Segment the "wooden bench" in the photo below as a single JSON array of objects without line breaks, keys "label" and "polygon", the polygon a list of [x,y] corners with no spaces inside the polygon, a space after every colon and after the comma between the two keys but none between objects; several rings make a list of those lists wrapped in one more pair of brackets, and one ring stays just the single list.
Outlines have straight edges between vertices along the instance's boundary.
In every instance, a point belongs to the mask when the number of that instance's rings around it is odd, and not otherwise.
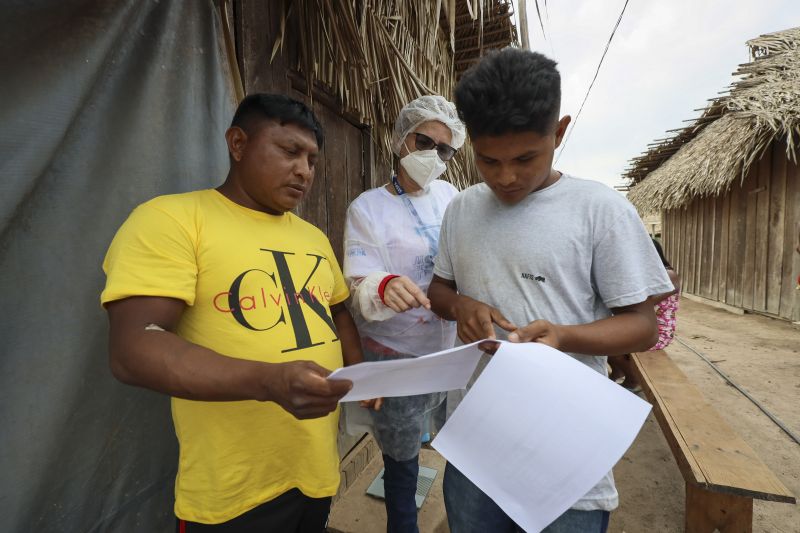
[{"label": "wooden bench", "polygon": [[706,401],[700,392],[663,350],[632,354],[634,365],[639,374],[640,382],[675,458],[686,483],[685,528],[686,533],[711,533],[718,529],[721,533],[752,532],[753,498],[778,502],[795,503],[795,497],[757,456],[753,450]]}]

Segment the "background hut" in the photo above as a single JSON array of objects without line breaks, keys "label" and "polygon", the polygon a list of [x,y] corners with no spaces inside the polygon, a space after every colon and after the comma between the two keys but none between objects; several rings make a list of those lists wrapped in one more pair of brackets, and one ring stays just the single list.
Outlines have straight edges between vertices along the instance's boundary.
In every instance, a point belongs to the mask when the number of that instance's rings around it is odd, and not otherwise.
[{"label": "background hut", "polygon": [[753,60],[740,66],[735,74],[738,78],[724,95],[714,99],[689,126],[673,131],[673,136],[653,143],[648,151],[633,160],[625,176],[632,185],[628,197],[642,214],[662,213],[662,239],[667,256],[682,276],[685,293],[738,308],[795,321],[800,320],[799,291],[795,289],[800,267],[800,255],[794,251],[800,231],[800,172],[797,161],[797,151],[800,140],[800,27],[760,36],[747,42]]},{"label": "background hut", "polygon": [[[0,23],[0,95],[0,305],[4,313],[0,325],[0,426],[2,430],[0,504],[3,531],[72,532],[173,532],[172,504],[177,451],[167,397],[115,382],[108,369],[106,316],[98,301],[105,280],[100,265],[113,234],[134,206],[157,195],[218,186],[229,169],[223,135],[237,102],[245,92],[270,91],[286,93],[309,102],[323,122],[327,138],[312,193],[299,213],[326,231],[340,254],[344,213],[349,200],[386,177],[390,160],[387,141],[390,124],[404,101],[430,91],[449,95],[458,72],[489,49],[515,41],[508,0],[407,0],[179,1],[38,0],[6,3]],[[461,169],[448,175],[462,186],[473,176],[461,157]]]}]

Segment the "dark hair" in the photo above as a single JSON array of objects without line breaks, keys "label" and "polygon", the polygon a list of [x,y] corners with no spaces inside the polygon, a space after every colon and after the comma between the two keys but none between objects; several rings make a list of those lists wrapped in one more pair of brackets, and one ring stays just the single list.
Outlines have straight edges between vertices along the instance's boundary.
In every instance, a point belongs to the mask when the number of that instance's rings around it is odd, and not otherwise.
[{"label": "dark hair", "polygon": [[551,133],[559,115],[561,94],[560,75],[556,67],[556,62],[538,53],[515,48],[506,48],[500,51],[491,52],[466,72],[456,86],[454,97],[459,114],[471,137],[495,136],[512,133],[533,131],[541,136]]},{"label": "dark hair", "polygon": [[665,268],[672,269],[672,267],[665,257],[663,250],[659,242],[655,239],[651,237],[654,247],[655,247],[662,262]]},{"label": "dark hair", "polygon": [[275,121],[281,125],[293,124],[310,131],[314,134],[319,150],[323,145],[323,132],[319,122],[311,109],[301,102],[280,94],[255,93],[245,97],[238,106],[231,123],[231,127],[238,126],[248,133],[252,132],[259,122],[269,120]]}]

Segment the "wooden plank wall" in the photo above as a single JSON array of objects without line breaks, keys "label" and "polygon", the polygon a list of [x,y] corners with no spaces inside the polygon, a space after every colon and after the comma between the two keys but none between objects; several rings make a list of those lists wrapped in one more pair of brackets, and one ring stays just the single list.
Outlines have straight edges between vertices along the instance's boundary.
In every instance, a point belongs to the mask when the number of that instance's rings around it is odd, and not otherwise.
[{"label": "wooden plank wall", "polygon": [[800,319],[800,291],[795,290],[797,277],[800,272],[800,255],[795,250],[800,229],[800,166],[787,159],[784,142],[776,142],[752,168],[742,183],[737,181],[724,196],[698,199],[683,209],[670,210],[664,213],[663,243],[666,255],[681,276],[684,292],[749,310],[796,321]]}]

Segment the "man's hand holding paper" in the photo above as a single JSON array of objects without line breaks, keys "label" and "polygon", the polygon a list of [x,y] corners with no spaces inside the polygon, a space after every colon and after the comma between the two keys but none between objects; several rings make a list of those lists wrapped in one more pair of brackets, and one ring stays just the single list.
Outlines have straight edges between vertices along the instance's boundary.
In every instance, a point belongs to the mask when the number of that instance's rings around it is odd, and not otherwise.
[{"label": "man's hand holding paper", "polygon": [[546,320],[536,320],[525,326],[511,332],[508,337],[509,342],[534,342],[541,343],[556,349],[561,349],[561,327]]}]

